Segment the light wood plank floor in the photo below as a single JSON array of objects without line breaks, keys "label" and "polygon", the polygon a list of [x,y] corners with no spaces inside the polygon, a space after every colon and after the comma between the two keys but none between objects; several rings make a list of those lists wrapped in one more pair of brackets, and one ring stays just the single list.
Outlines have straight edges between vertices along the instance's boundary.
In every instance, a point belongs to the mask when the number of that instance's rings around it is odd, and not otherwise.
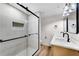
[{"label": "light wood plank floor", "polygon": [[41,47],[36,54],[36,56],[53,56],[53,49],[51,47],[47,46],[41,46]]}]

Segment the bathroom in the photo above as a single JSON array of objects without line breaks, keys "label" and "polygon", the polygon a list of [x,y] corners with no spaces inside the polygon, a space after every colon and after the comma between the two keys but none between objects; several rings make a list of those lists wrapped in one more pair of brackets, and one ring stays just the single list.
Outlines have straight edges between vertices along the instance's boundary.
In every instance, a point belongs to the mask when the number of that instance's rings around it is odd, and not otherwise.
[{"label": "bathroom", "polygon": [[79,24],[78,16],[79,12],[79,3],[0,3],[0,56],[79,56],[79,46],[78,48],[79,43],[77,42],[79,42],[78,37],[79,39],[79,28],[78,30]]}]

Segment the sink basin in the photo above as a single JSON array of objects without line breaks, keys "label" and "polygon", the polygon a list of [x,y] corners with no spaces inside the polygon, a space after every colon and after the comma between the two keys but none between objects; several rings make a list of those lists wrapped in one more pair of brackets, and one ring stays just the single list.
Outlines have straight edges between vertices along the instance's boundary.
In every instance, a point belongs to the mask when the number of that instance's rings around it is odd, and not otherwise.
[{"label": "sink basin", "polygon": [[76,42],[74,42],[74,41],[70,39],[70,42],[67,42],[67,39],[63,38],[56,38],[55,41],[59,43],[68,45],[72,44],[76,44]]},{"label": "sink basin", "polygon": [[[63,38],[55,38],[56,41],[61,42],[67,42],[67,40]],[[69,42],[68,41],[68,43],[69,43]]]}]

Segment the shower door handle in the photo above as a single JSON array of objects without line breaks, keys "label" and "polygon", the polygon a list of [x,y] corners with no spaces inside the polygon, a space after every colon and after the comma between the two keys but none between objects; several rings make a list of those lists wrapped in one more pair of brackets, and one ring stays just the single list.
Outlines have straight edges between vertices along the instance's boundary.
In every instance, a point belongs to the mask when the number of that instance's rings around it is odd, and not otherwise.
[{"label": "shower door handle", "polygon": [[38,33],[30,33],[32,34],[28,34],[28,36],[34,35],[38,35]]},{"label": "shower door handle", "polygon": [[28,35],[26,35],[18,37],[5,40],[0,39],[0,43],[6,42],[9,41],[16,40],[22,38],[28,37]]}]

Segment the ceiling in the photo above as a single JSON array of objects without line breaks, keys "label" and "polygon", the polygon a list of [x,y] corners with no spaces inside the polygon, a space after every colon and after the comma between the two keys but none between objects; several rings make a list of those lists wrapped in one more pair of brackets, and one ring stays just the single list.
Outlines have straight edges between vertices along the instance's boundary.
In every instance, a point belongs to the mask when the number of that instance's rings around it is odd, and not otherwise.
[{"label": "ceiling", "polygon": [[49,17],[55,15],[59,15],[63,14],[63,9],[65,5],[65,3],[26,3],[28,4],[23,4],[24,6],[28,6],[28,8],[34,12],[39,11],[41,13],[41,17]]}]

